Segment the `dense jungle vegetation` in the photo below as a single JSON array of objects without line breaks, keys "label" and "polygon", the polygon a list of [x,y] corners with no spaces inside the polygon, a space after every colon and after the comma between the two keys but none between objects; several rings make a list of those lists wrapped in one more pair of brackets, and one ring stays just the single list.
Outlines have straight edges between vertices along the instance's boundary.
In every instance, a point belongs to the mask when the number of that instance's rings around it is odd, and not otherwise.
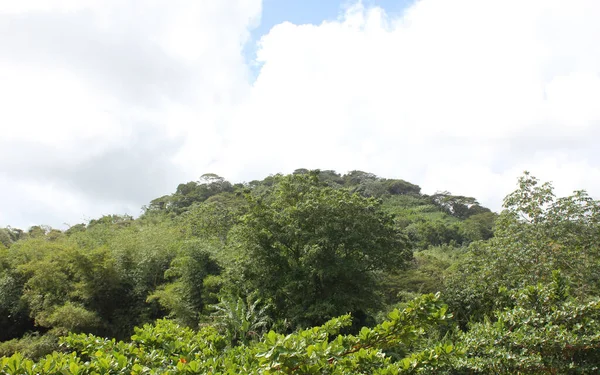
[{"label": "dense jungle vegetation", "polygon": [[174,193],[149,202],[138,219],[125,215],[108,215],[63,231],[44,226],[21,229],[0,227],[0,374],[388,374],[411,373],[452,374],[594,374],[600,371],[600,203],[579,190],[566,197],[555,197],[551,183],[542,183],[526,172],[518,181],[516,190],[506,196],[501,214],[481,206],[475,198],[443,192],[425,196],[418,186],[403,180],[382,178],[359,170],[347,173],[300,169],[289,175],[279,175],[235,185],[212,173],[178,186]]}]

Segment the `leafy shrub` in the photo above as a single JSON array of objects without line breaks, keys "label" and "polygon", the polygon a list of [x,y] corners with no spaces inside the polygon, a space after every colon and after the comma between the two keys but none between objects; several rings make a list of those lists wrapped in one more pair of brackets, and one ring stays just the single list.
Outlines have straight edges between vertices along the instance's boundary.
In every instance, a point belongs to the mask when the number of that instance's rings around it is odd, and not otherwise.
[{"label": "leafy shrub", "polygon": [[212,327],[204,327],[197,332],[168,320],[160,320],[154,325],[147,325],[137,329],[130,342],[110,340],[91,335],[71,334],[62,340],[63,352],[55,352],[37,361],[26,359],[20,353],[0,359],[0,373],[9,375],[26,374],[65,374],[70,375],[123,373],[138,374],[309,374],[377,374],[426,373],[435,368],[445,368],[455,353],[455,347],[446,343],[427,348],[422,347],[426,330],[448,319],[445,307],[435,295],[426,295],[410,303],[402,311],[396,310],[389,314],[389,320],[373,328],[364,328],[355,336],[338,333],[353,322],[349,315],[333,319],[321,326],[286,335],[278,334],[272,331],[265,335],[261,341],[242,346],[226,348],[228,340]]},{"label": "leafy shrub", "polygon": [[36,333],[34,334],[28,334],[18,339],[14,339],[3,342],[0,343],[0,357],[4,357],[11,356],[16,353],[20,353],[25,357],[36,360],[51,353],[59,348],[59,344],[58,337],[53,333],[48,333],[41,335]]}]

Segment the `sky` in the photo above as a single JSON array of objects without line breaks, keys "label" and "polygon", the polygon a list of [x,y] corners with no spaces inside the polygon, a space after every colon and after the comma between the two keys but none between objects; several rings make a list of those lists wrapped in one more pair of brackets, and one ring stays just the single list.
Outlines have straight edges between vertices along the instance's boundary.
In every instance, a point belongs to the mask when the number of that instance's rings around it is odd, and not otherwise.
[{"label": "sky", "polygon": [[544,181],[552,181],[559,196],[584,188],[596,199],[600,198],[600,27],[600,2],[596,0],[375,0],[365,1],[301,0],[146,0],[0,0],[0,226],[26,227],[43,224],[61,229],[110,213],[137,215],[148,201],[174,191],[179,183],[196,180],[204,173],[215,173],[237,183],[304,168],[333,169],[341,173],[359,169],[388,178],[401,178],[421,186],[425,194],[443,190],[476,198],[484,205],[499,211],[503,197],[515,189],[517,178],[525,169]]}]

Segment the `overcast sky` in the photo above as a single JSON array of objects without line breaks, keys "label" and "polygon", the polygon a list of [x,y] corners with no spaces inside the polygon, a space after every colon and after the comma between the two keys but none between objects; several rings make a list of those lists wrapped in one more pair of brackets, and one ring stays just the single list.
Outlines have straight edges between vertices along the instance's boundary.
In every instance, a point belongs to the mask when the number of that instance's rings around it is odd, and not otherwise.
[{"label": "overcast sky", "polygon": [[397,0],[355,2],[290,0],[113,1],[99,0],[0,0],[0,226],[28,227],[40,223],[62,228],[109,213],[138,213],[151,199],[173,192],[178,184],[211,172],[238,183],[300,168],[334,169],[341,173],[358,169],[419,184],[427,194],[442,190],[475,197],[496,211],[524,169],[554,184],[561,195],[585,188],[597,199],[600,195],[600,0]]}]

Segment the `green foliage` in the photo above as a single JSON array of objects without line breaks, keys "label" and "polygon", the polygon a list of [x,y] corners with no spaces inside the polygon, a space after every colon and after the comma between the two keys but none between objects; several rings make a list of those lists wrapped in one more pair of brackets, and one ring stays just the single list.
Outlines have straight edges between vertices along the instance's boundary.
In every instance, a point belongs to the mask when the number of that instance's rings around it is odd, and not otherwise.
[{"label": "green foliage", "polygon": [[430,246],[438,246],[450,244],[455,246],[464,242],[466,242],[458,222],[437,219],[435,220],[419,219],[406,227],[406,231],[413,244],[419,249],[426,249]]},{"label": "green foliage", "polygon": [[494,233],[494,226],[498,215],[491,212],[482,212],[470,216],[465,220],[461,222],[461,227],[464,238],[468,238],[469,242],[487,240],[493,237]]},{"label": "green foliage", "polygon": [[383,275],[382,287],[388,305],[405,302],[421,294],[435,293],[441,290],[445,277],[451,268],[460,258],[463,252],[462,248],[456,248],[446,245],[438,247],[429,247],[429,249],[420,251],[414,253],[413,259],[409,264],[407,269],[396,272],[390,272]]},{"label": "green foliage", "polygon": [[496,221],[495,236],[488,241],[474,243],[470,248],[468,257],[462,262],[449,282],[447,289],[450,304],[464,325],[468,319],[480,319],[494,309],[502,307],[502,299],[498,293],[499,288],[513,288],[551,282],[553,270],[560,270],[573,281],[575,294],[581,296],[592,294],[597,296],[600,273],[600,241],[600,202],[592,200],[584,191],[577,191],[572,196],[555,199],[550,183],[539,185],[539,181],[526,173],[519,181],[519,188],[505,199],[505,209]]},{"label": "green foliage", "polygon": [[355,170],[343,176],[344,186],[348,188],[353,192],[361,194],[362,196],[380,198],[391,195],[418,194],[420,193],[420,187],[403,180],[387,179],[382,179],[371,173]]},{"label": "green foliage", "polygon": [[6,228],[0,228],[0,248],[9,248],[12,243],[13,242],[9,232]]},{"label": "green foliage", "polygon": [[233,185],[218,175],[209,173],[202,176],[199,181],[191,181],[187,183],[179,185],[175,193],[171,195],[158,198],[152,201],[146,209],[146,213],[157,212],[164,212],[178,214],[185,212],[196,203],[200,203],[215,195],[227,192],[233,192]]},{"label": "green foliage", "polygon": [[250,295],[244,299],[238,296],[225,296],[221,298],[218,304],[212,306],[214,311],[211,315],[214,324],[232,345],[240,344],[248,344],[250,340],[259,338],[271,324],[271,319],[267,313],[270,305],[261,306],[261,299],[254,299]]},{"label": "green foliage", "polygon": [[422,348],[424,335],[428,327],[439,324],[449,318],[445,308],[434,295],[426,295],[409,304],[405,309],[392,311],[389,315],[389,319],[381,324],[372,328],[363,327],[357,335],[339,335],[340,331],[351,324],[351,317],[347,315],[329,321],[322,326],[302,331],[296,334],[284,335],[269,332],[258,346],[261,352],[258,356],[262,365],[267,367],[267,373],[306,374],[380,374],[421,373],[436,367],[443,367],[454,353],[454,348],[448,343],[435,348]]},{"label": "green foliage", "polygon": [[82,270],[78,265],[85,261],[85,257],[77,247],[64,241],[52,241],[42,238],[37,238],[29,241],[16,244],[10,249],[13,254],[12,261],[14,265],[13,288],[19,288],[22,294],[20,302],[24,303],[36,324],[45,327],[51,328],[60,322],[66,321],[67,309],[62,313],[56,311],[70,301],[79,302],[85,297],[81,295]]},{"label": "green foliage", "polygon": [[555,272],[553,276],[554,280],[546,286],[541,284],[507,292],[512,308],[494,312],[494,320],[488,319],[480,323],[473,324],[468,331],[460,335],[461,348],[469,355],[457,360],[456,367],[467,369],[475,373],[513,374],[517,373],[536,374],[591,374],[600,372],[600,300],[596,299],[583,303],[569,296],[566,282],[559,273]]},{"label": "green foliage", "polygon": [[63,305],[54,309],[50,315],[46,317],[44,322],[39,324],[53,327],[66,329],[69,332],[91,331],[96,327],[100,325],[100,319],[95,313],[84,308],[83,306],[75,304],[69,301]]},{"label": "green foliage", "polygon": [[430,197],[433,203],[449,214],[460,219],[465,219],[474,215],[489,212],[490,210],[479,205],[479,204],[475,198],[462,196],[456,196],[452,195],[448,192],[438,192]]},{"label": "green foliage", "polygon": [[177,252],[178,242],[182,235],[173,226],[163,223],[151,225],[140,225],[130,218],[113,215],[91,222],[87,229],[59,235],[50,230],[43,236],[36,236],[13,243],[10,248],[0,251],[0,339],[5,340],[19,337],[28,331],[45,331],[49,329],[79,332],[90,332],[126,338],[134,326],[165,315],[160,306],[146,302],[147,296],[159,286],[165,283],[165,273]]},{"label": "green foliage", "polygon": [[11,252],[5,248],[0,248],[0,341],[7,340],[21,336],[24,332],[31,328],[33,324],[29,318],[29,313],[26,305],[22,302],[21,297],[23,293],[23,281],[18,272],[14,269],[13,262],[13,258]]},{"label": "green foliage", "polygon": [[[467,245],[473,241],[486,240],[493,236],[493,227],[497,215],[478,205],[473,198],[452,196],[447,193],[441,193],[433,196],[407,195],[399,195],[386,198],[383,202],[383,209],[393,215],[397,226],[406,232],[415,249],[424,250],[431,246],[451,245],[456,246]],[[472,204],[458,203],[464,200]]]},{"label": "green foliage", "polygon": [[305,175],[314,174],[318,177],[319,181],[332,188],[346,188],[365,197],[371,197],[380,198],[398,195],[418,195],[420,192],[420,187],[400,179],[389,179],[381,178],[371,173],[355,170],[349,172],[343,176],[332,170],[316,170],[312,171],[305,169],[296,169],[293,174],[298,175]]},{"label": "green foliage", "polygon": [[133,216],[127,215],[116,215],[106,215],[98,219],[94,219],[89,222],[88,228],[93,228],[97,226],[107,226],[119,228],[123,228],[130,227],[134,222]]},{"label": "green foliage", "polygon": [[205,202],[193,205],[181,218],[181,224],[188,236],[205,240],[214,240],[223,245],[227,244],[229,231],[240,222],[240,217],[245,213],[246,207],[246,201],[240,196],[229,193],[224,193],[210,198]]},{"label": "green foliage", "polygon": [[160,320],[154,325],[146,325],[135,330],[130,342],[103,339],[92,335],[72,334],[62,340],[63,350],[34,361],[24,358],[19,354],[0,359],[0,373],[11,375],[22,374],[98,374],[121,373],[144,374],[335,374],[369,374],[428,373],[433,369],[445,367],[457,352],[451,344],[442,344],[429,348],[421,349],[423,335],[429,327],[445,321],[450,317],[436,296],[429,295],[416,300],[403,310],[391,312],[389,320],[371,329],[364,327],[357,336],[338,334],[342,329],[352,323],[348,315],[330,321],[321,326],[287,335],[270,332],[257,342],[251,342],[244,346],[226,348],[227,340],[211,327],[205,327],[196,332],[167,320]]},{"label": "green foliage", "polygon": [[364,198],[343,189],[335,189],[321,185],[316,174],[277,176],[272,191],[261,197],[249,196],[250,206],[237,239],[240,249],[248,252],[242,273],[247,289],[257,290],[262,299],[273,304],[278,318],[287,318],[296,325],[307,326],[321,323],[335,316],[348,312],[363,312],[377,305],[375,270],[402,268],[411,255],[405,238],[395,230],[391,217],[382,212],[376,200]]},{"label": "green foliage", "polygon": [[18,353],[32,360],[37,360],[59,349],[59,338],[53,333],[48,333],[41,335],[37,334],[27,334],[20,338],[0,342],[0,357],[11,357],[14,353]]},{"label": "green foliage", "polygon": [[[391,374],[408,373],[463,374],[543,374],[600,372],[600,204],[581,190],[566,198],[556,198],[549,183],[543,184],[526,173],[519,181],[518,189],[506,197],[504,210],[499,216],[480,206],[475,199],[445,192],[422,196],[419,187],[402,180],[389,180],[358,170],[342,175],[335,172],[299,169],[289,176],[273,175],[261,181],[233,185],[216,175],[205,175],[198,181],[180,185],[174,194],[154,200],[138,220],[126,215],[109,215],[61,231],[44,226],[34,226],[25,231],[0,227],[0,356],[0,374],[281,374]],[[439,298],[438,290],[449,305],[453,318]]]},{"label": "green foliage", "polygon": [[220,266],[214,261],[209,253],[198,240],[189,240],[182,244],[177,255],[171,263],[169,269],[165,271],[165,277],[169,282],[160,286],[148,297],[147,301],[157,300],[163,308],[170,312],[170,317],[176,318],[180,322],[189,326],[196,326],[207,305],[212,303],[216,299],[212,295],[215,291],[205,284],[206,277],[220,274]]},{"label": "green foliage", "polygon": [[186,374],[190,373],[233,374],[410,374],[428,373],[515,374],[597,373],[600,366],[600,301],[580,302],[569,295],[566,280],[554,272],[554,279],[548,286],[539,285],[506,292],[512,307],[495,313],[495,319],[473,324],[468,331],[432,343],[428,337],[432,329],[447,325],[451,316],[437,296],[429,294],[408,303],[403,309],[392,311],[386,321],[372,328],[362,328],[355,336],[340,333],[353,322],[349,314],[333,319],[320,326],[285,335],[271,331],[257,341],[249,341],[240,346],[230,347],[231,341],[207,325],[197,332],[168,320],[159,320],[155,324],[136,329],[129,342],[116,341],[83,334],[72,334],[62,339],[62,350],[34,361],[17,354],[0,359],[0,374],[92,374],[97,373]]}]

